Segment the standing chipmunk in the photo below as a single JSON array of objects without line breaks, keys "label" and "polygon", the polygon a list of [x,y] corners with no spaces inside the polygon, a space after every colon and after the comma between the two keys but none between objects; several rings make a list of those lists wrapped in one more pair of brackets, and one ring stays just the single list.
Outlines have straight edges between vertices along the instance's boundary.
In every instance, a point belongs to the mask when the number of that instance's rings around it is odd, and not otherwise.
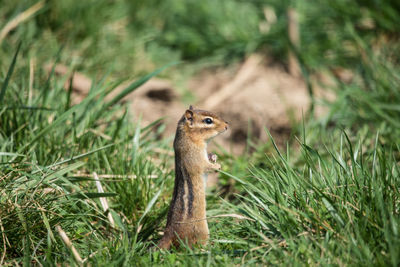
[{"label": "standing chipmunk", "polygon": [[209,140],[228,129],[228,123],[216,115],[210,112],[201,110],[194,110],[191,105],[179,121],[174,141],[175,161],[175,181],[174,190],[167,218],[167,222],[163,238],[158,242],[158,247],[162,249],[169,249],[171,245],[178,246],[180,240],[186,242],[191,248],[193,244],[199,243],[204,245],[208,239],[209,233],[206,215],[205,183],[204,178],[205,173],[221,167],[216,161],[216,154],[207,154],[207,144]]}]

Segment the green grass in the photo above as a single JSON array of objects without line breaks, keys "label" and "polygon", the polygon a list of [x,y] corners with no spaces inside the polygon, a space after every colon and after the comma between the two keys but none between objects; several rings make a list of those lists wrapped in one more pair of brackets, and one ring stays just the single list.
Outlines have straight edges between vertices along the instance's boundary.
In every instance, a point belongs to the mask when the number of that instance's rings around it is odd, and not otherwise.
[{"label": "green grass", "polygon": [[[260,249],[259,259],[271,263],[291,263],[307,262],[312,265],[323,264],[390,265],[395,266],[399,264],[400,242],[398,233],[399,225],[399,167],[395,160],[398,155],[398,147],[384,149],[379,147],[379,135],[376,136],[377,143],[366,151],[361,151],[364,143],[353,144],[343,132],[339,140],[333,139],[334,143],[340,143],[338,149],[330,147],[324,149],[316,150],[302,143],[302,156],[298,159],[303,163],[292,166],[289,154],[275,154],[264,159],[269,168],[250,167],[251,178],[245,179],[232,177],[243,185],[245,193],[239,196],[242,204],[238,210],[255,220],[252,222],[247,221],[240,225],[243,231],[249,233],[248,237],[253,246],[264,245],[266,249]],[[281,247],[279,242],[284,242],[285,249]]]},{"label": "green grass", "polygon": [[[304,68],[311,73],[320,68],[329,70],[341,66],[350,69],[355,78],[349,83],[337,79],[332,89],[338,97],[329,105],[329,113],[321,119],[306,118],[302,125],[293,125],[298,131],[296,141],[279,150],[272,140],[264,144],[249,143],[251,154],[235,156],[221,150],[219,159],[223,167],[218,185],[207,193],[207,209],[211,237],[207,247],[160,252],[153,248],[163,228],[173,185],[173,159],[165,151],[172,151],[171,138],[159,140],[158,133],[164,129],[158,123],[143,125],[129,113],[127,104],[120,104],[121,94],[110,100],[105,99],[119,83],[134,76],[136,80],[122,94],[128,93],[155,75],[183,79],[200,64],[215,62],[225,63],[224,58],[239,58],[253,51],[268,52],[276,57],[283,56],[282,64],[289,45],[285,35],[285,11],[290,2],[269,1],[277,15],[277,21],[268,34],[260,34],[255,28],[262,16],[260,11],[265,2],[207,1],[201,4],[194,1],[169,1],[155,9],[157,2],[101,1],[80,2],[74,1],[47,1],[44,9],[9,33],[0,46],[0,264],[7,265],[79,265],[78,261],[62,240],[57,230],[58,225],[64,230],[84,262],[89,265],[184,265],[192,266],[229,265],[315,265],[398,266],[400,251],[400,146],[400,92],[400,74],[396,40],[398,8],[395,2],[376,9],[375,2],[352,3],[347,7],[348,1],[336,1],[327,6],[321,1],[310,4],[304,1],[295,2],[303,25],[301,36],[304,43],[310,43],[297,51]],[[78,105],[71,106],[70,93],[63,88],[65,79],[45,72],[42,68],[44,63],[57,61],[86,74],[95,80],[87,98]],[[0,28],[35,2],[29,1],[7,3],[0,2]],[[92,172],[116,176],[100,179],[105,193],[98,193]],[[375,30],[363,28],[359,21],[366,18],[373,19]],[[106,197],[111,207],[106,213],[101,206],[100,197]],[[388,41],[376,47],[369,45],[388,35]],[[240,26],[234,18],[253,15]],[[180,59],[193,60],[173,66],[167,65]],[[115,227],[110,224],[109,213],[115,222]],[[127,22],[136,20],[137,24],[127,26]],[[236,217],[218,217],[234,213]],[[198,26],[203,20],[206,30]],[[200,10],[193,15],[188,9]],[[354,12],[361,6],[364,12]]]}]

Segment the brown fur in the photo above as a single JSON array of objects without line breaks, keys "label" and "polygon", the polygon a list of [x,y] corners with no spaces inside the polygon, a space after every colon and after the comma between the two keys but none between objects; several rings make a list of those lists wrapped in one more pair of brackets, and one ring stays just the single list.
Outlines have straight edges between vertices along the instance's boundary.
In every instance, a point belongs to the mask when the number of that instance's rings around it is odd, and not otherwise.
[{"label": "brown fur", "polygon": [[[194,110],[191,106],[185,113],[179,121],[174,142],[175,160],[175,181],[174,190],[167,218],[167,223],[163,237],[158,244],[158,248],[168,249],[172,246],[179,246],[179,239],[185,242],[191,247],[197,243],[205,245],[208,239],[209,233],[206,217],[206,207],[205,192],[203,174],[214,169],[219,169],[221,165],[209,161],[209,157],[206,151],[208,140],[227,130],[228,123],[223,120],[216,115],[210,112],[201,110]],[[209,125],[202,121],[207,117],[213,118],[213,124]]]}]

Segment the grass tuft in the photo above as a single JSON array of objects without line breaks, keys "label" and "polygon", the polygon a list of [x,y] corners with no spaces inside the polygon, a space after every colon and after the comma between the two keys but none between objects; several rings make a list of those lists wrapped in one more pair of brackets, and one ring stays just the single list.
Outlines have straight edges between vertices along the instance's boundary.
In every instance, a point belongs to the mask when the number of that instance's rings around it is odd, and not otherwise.
[{"label": "grass tuft", "polygon": [[[400,244],[399,226],[400,222],[400,131],[400,82],[398,32],[399,4],[395,1],[295,1],[163,1],[47,1],[35,16],[22,16],[29,7],[42,7],[42,1],[0,1],[0,26],[19,18],[11,32],[6,25],[2,31],[7,33],[0,46],[0,224],[0,265],[168,265],[208,266],[215,265],[368,265],[399,266]],[[322,90],[334,90],[337,99],[325,104],[329,109],[327,116],[320,118],[306,117],[301,126],[295,125],[297,143],[288,143],[285,151],[278,148],[273,139],[263,145],[248,141],[254,152],[235,157],[224,150],[219,158],[223,167],[218,184],[207,193],[207,213],[211,236],[208,246],[160,251],[154,249],[164,226],[173,185],[173,159],[170,155],[171,139],[160,139],[162,118],[144,127],[129,111],[128,104],[119,101],[157,74],[182,81],[201,66],[227,64],[254,52],[265,53],[286,67],[288,51],[294,48],[310,91],[313,106],[317,107],[313,78],[322,74],[332,78],[331,89],[322,84]],[[64,90],[65,78],[46,72],[43,67],[48,62],[63,64],[90,77],[93,82],[88,95],[80,104],[70,106],[74,87]],[[287,11],[290,6],[299,14],[300,43],[294,47],[287,36]],[[105,97],[124,80],[131,80],[137,78],[123,91],[107,102]],[[348,73],[350,78],[343,80],[342,73]]]}]

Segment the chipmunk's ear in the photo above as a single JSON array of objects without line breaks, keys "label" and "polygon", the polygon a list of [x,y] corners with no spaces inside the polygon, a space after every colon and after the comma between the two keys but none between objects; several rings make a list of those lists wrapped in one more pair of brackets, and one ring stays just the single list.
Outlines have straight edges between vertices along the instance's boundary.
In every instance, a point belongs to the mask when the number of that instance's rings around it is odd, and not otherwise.
[{"label": "chipmunk's ear", "polygon": [[190,125],[194,124],[193,123],[193,111],[192,109],[188,109],[187,111],[186,109],[185,116],[184,114],[186,120],[190,122]]}]

